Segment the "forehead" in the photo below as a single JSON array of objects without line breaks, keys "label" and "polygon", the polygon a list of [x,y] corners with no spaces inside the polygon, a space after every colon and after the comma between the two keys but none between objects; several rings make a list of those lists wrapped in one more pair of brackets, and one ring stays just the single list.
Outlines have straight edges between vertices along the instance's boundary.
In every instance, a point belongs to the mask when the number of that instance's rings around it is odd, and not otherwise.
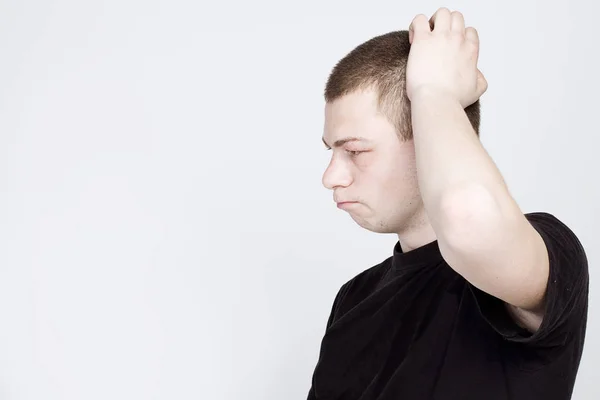
[{"label": "forehead", "polygon": [[386,118],[379,111],[377,105],[377,96],[374,90],[366,90],[349,93],[331,102],[326,103],[325,110],[324,131],[323,136],[326,141],[333,141],[340,137],[350,135],[367,137],[373,139],[378,135],[393,128]]}]

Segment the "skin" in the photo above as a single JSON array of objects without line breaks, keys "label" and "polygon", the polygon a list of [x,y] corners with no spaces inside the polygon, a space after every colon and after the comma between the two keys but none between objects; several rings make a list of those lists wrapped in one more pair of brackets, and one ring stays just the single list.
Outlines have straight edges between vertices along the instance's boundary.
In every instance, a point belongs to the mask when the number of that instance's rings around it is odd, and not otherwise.
[{"label": "skin", "polygon": [[[323,176],[323,184],[334,192],[334,201],[356,201],[341,206],[362,228],[381,233],[396,233],[405,252],[437,239],[442,254],[448,265],[473,285],[504,302],[509,313],[518,324],[533,332],[538,330],[543,320],[545,301],[544,296],[549,274],[548,251],[540,235],[530,224],[511,195],[498,169],[481,144],[463,109],[473,103],[487,90],[487,82],[478,67],[479,41],[477,31],[471,27],[466,28],[463,15],[441,7],[429,20],[421,13],[414,18],[409,29],[411,48],[407,64],[406,83],[407,94],[411,102],[411,116],[414,139],[404,143],[399,140],[391,124],[376,109],[374,91],[368,90],[349,94],[325,106],[324,143],[333,149],[331,160]],[[341,144],[335,143],[351,136],[360,136],[365,139]]]},{"label": "skin", "polygon": [[[332,157],[322,179],[323,185],[332,191],[335,203],[350,201],[357,203],[341,206],[359,226],[376,233],[393,233],[398,235],[402,248],[408,251],[435,240],[436,236],[423,205],[418,184],[414,144],[413,140],[402,142],[389,120],[377,108],[377,93],[373,88],[348,94],[325,106],[325,122],[323,139],[327,148],[331,149]],[[334,143],[348,138],[360,138],[335,147]]]}]

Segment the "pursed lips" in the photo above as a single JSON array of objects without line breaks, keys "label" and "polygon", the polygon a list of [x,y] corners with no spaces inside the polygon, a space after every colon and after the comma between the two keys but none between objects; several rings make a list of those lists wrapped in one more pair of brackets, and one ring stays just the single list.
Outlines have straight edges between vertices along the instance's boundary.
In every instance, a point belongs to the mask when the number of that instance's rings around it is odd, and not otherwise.
[{"label": "pursed lips", "polygon": [[337,207],[340,208],[344,206],[345,206],[358,203],[359,202],[353,201],[341,201],[337,202],[336,200]]}]

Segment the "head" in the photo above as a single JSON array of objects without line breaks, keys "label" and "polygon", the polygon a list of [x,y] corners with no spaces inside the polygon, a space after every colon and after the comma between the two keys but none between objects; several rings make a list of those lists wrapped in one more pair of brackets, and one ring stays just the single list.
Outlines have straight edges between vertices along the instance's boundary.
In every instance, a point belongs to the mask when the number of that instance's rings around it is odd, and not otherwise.
[{"label": "head", "polygon": [[[324,187],[333,190],[335,202],[356,202],[342,206],[360,226],[374,232],[402,234],[427,223],[418,186],[415,153],[411,123],[410,103],[405,91],[405,73],[410,47],[408,31],[396,31],[376,37],[358,46],[336,64],[327,81],[325,91],[325,120],[323,140],[332,153],[330,162],[323,176]],[[478,101],[464,110],[479,135],[480,106]]]}]

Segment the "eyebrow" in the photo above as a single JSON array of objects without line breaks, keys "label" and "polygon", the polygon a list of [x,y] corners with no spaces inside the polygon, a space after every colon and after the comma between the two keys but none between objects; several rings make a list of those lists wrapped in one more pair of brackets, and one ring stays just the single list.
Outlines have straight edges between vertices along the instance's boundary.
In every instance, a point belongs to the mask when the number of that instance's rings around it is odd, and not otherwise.
[{"label": "eyebrow", "polygon": [[[365,138],[361,137],[347,137],[338,140],[334,142],[333,147],[335,148],[343,146],[345,143],[349,142],[360,141],[369,142],[369,140]],[[323,136],[322,140],[325,145],[329,150],[332,147],[327,144]]]}]

